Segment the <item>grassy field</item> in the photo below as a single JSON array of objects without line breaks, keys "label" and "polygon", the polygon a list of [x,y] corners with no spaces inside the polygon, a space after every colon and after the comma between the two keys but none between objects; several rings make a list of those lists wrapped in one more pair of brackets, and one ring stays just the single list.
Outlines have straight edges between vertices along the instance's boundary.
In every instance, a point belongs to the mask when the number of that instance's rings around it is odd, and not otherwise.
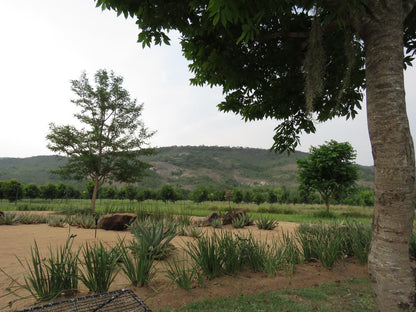
[{"label": "grassy field", "polygon": [[[265,203],[260,205],[243,203],[239,204],[224,202],[211,202],[195,203],[191,201],[181,201],[164,203],[163,201],[147,200],[143,202],[124,200],[109,200],[97,200],[96,207],[96,212],[102,213],[123,212],[132,212],[139,211],[165,213],[179,215],[205,216],[214,211],[220,214],[235,208],[247,210],[250,215],[267,214],[281,221],[296,222],[309,222],[339,219],[345,219],[363,222],[370,222],[373,212],[373,207],[361,207],[355,206],[335,205],[330,208],[330,215],[326,214],[324,205],[288,204],[273,204]],[[65,200],[49,200],[36,199],[32,200],[21,200],[16,203],[11,203],[5,200],[0,201],[0,211],[11,211],[15,210],[26,211],[32,210],[37,211],[78,211],[87,210],[90,204],[90,200],[81,200],[77,199]]]}]

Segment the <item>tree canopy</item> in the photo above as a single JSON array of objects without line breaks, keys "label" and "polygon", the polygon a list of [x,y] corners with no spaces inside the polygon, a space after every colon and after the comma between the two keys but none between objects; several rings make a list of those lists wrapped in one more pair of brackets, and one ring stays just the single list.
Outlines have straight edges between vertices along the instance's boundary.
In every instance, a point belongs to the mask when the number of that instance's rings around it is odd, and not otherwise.
[{"label": "tree canopy", "polygon": [[106,181],[126,182],[130,183],[139,181],[143,175],[143,171],[151,166],[141,161],[140,156],[152,154],[152,149],[144,148],[147,144],[147,139],[151,137],[153,133],[146,128],[140,118],[143,105],[138,105],[136,100],[131,99],[128,91],[122,87],[123,78],[105,70],[98,70],[95,75],[95,86],[91,86],[85,72],[81,74],[80,79],[71,81],[72,90],[78,97],[71,101],[81,110],[73,115],[82,123],[83,127],[79,129],[71,125],[58,126],[53,123],[50,124],[50,132],[47,136],[49,149],[62,155],[68,156],[68,162],[55,172],[66,178],[83,179],[87,177],[92,180],[94,186],[92,196],[91,208],[94,210],[98,188]]}]

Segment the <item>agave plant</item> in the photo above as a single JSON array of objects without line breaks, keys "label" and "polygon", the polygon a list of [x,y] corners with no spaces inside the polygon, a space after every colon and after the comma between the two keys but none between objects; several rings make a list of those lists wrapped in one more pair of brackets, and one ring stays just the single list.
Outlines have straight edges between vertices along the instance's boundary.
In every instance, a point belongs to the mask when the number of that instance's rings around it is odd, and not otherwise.
[{"label": "agave plant", "polygon": [[177,235],[176,230],[176,226],[165,227],[164,222],[153,223],[147,226],[146,227],[135,221],[130,227],[130,229],[133,234],[135,239],[133,241],[131,247],[134,253],[138,253],[138,252],[144,245],[148,252],[148,256],[159,260],[163,259],[167,256],[171,249],[169,245],[173,238]]}]

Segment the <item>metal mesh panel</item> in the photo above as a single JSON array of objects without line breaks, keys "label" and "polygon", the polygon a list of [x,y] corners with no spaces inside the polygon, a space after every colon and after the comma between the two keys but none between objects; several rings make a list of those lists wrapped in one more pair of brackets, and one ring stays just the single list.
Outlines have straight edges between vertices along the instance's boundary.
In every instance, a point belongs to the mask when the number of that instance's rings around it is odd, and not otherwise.
[{"label": "metal mesh panel", "polygon": [[18,311],[19,312],[39,311],[46,312],[87,312],[114,312],[118,311],[127,312],[152,312],[131,290],[125,289],[120,290],[71,299],[63,301],[47,304],[40,306]]}]

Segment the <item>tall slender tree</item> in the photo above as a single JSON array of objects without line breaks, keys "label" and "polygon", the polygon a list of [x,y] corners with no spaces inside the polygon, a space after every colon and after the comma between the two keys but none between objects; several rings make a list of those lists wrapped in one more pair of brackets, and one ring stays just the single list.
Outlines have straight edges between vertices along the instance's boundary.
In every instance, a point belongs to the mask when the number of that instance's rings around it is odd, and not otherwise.
[{"label": "tall slender tree", "polygon": [[53,123],[50,124],[50,133],[46,136],[49,141],[48,148],[53,151],[68,157],[68,162],[55,172],[66,178],[79,179],[89,178],[93,184],[91,208],[95,212],[95,203],[99,187],[106,181],[114,181],[131,183],[139,181],[142,177],[145,169],[150,166],[140,160],[140,156],[150,154],[154,151],[149,148],[142,148],[148,144],[147,140],[153,135],[144,125],[140,119],[143,104],[138,105],[136,100],[131,99],[128,91],[122,87],[123,78],[105,70],[98,70],[95,75],[95,86],[91,86],[85,72],[81,75],[80,79],[71,81],[72,90],[78,97],[71,101],[81,110],[73,115],[80,121],[83,127],[79,129],[70,125],[58,126]]},{"label": "tall slender tree", "polygon": [[415,177],[415,155],[406,111],[403,72],[403,67],[411,63],[416,46],[416,19],[415,0],[263,0],[200,0],[196,1],[118,0],[96,0],[97,6],[136,18],[140,29],[139,40],[144,45],[168,43],[167,31],[175,29],[180,31],[183,54],[191,61],[190,68],[195,75],[191,82],[196,85],[221,85],[226,96],[225,101],[219,104],[220,110],[240,114],[247,120],[274,118],[280,121],[276,128],[273,148],[280,151],[296,149],[301,132],[315,133],[314,119],[320,122],[339,116],[354,117],[359,109],[364,89],[366,89],[368,124],[375,166],[375,204],[372,240],[369,258],[369,270],[379,309],[383,311],[415,311],[415,281],[410,266],[408,250],[414,217]]}]

